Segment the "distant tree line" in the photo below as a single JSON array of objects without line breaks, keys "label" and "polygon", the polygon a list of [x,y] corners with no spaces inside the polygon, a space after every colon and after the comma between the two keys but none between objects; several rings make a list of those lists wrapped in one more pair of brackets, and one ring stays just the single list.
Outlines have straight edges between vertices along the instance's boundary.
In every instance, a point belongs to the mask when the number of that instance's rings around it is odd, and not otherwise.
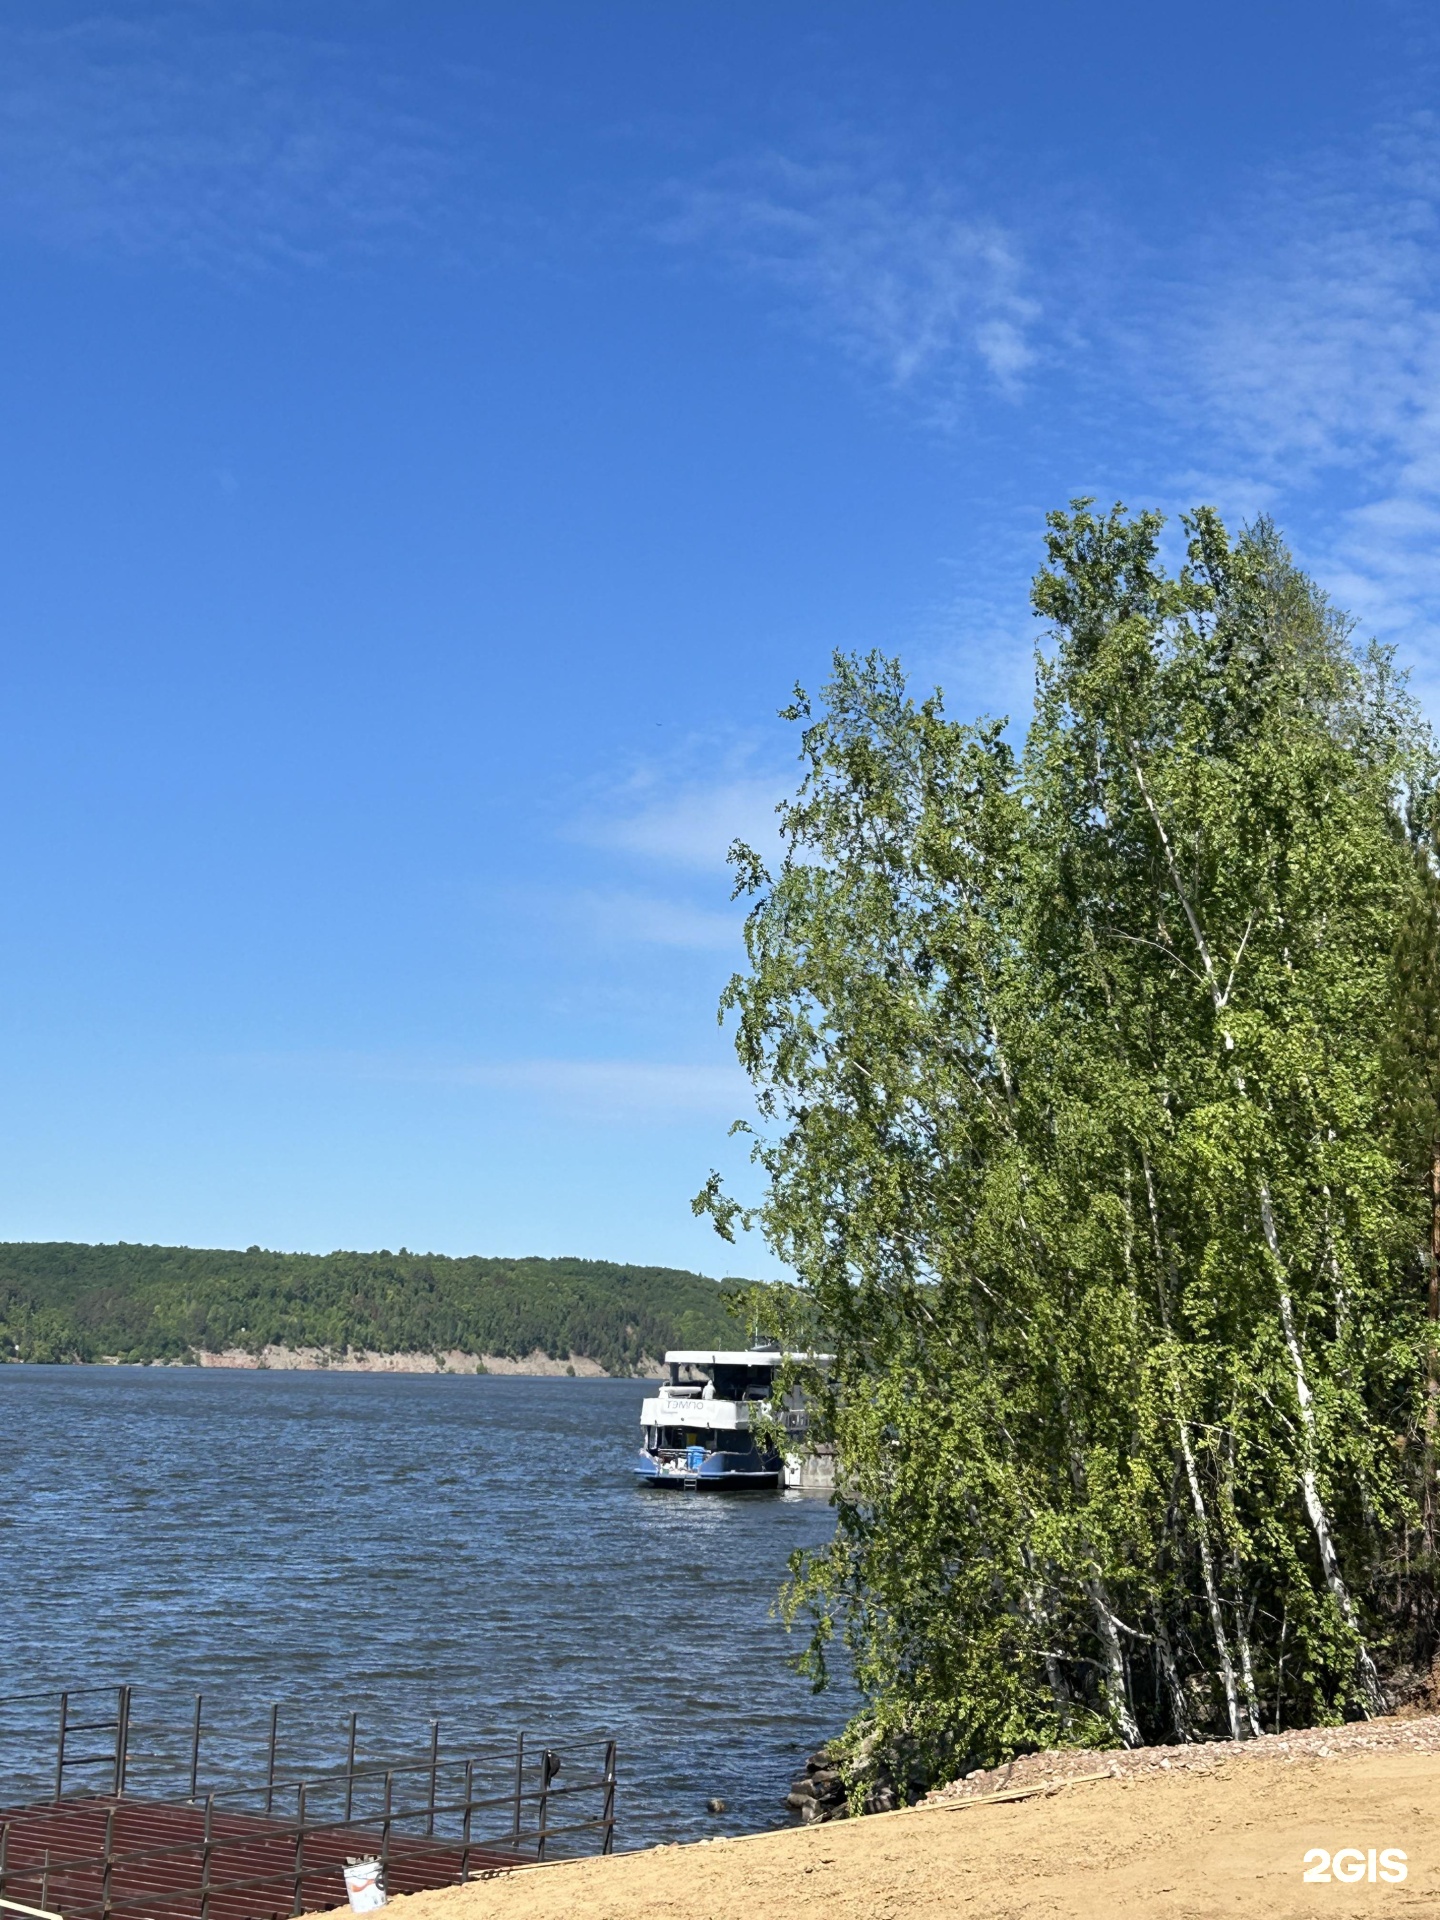
[{"label": "distant tree line", "polygon": [[[917,1781],[1053,1744],[1188,1742],[1375,1714],[1434,1685],[1440,1633],[1440,1347],[1440,877],[1436,745],[1384,649],[1363,646],[1265,522],[1232,539],[1210,510],[1192,515],[1183,565],[1165,564],[1158,515],[1095,512],[1084,500],[1053,516],[1032,603],[1050,629],[1024,746],[1000,722],[963,725],[908,692],[897,662],[840,657],[821,707],[797,696],[804,784],[783,813],[780,863],[736,847],[750,962],[726,994],[761,1111],[754,1154],[769,1184],[753,1220],[799,1278],[767,1303],[777,1331],[799,1310],[828,1328],[834,1368],[813,1383],[819,1428],[840,1450],[836,1537],[796,1562],[788,1605],[811,1616],[816,1675],[843,1643],[868,1702],[866,1728]],[[714,1177],[696,1202],[727,1236],[743,1214]]]},{"label": "distant tree line", "polygon": [[668,1347],[734,1343],[738,1329],[725,1310],[723,1284],[688,1271],[562,1258],[463,1258],[390,1252],[317,1255],[116,1244],[0,1243],[0,1358],[26,1362],[171,1361],[236,1347],[258,1354],[266,1345],[436,1353],[449,1350],[521,1358],[538,1350],[558,1360],[581,1356],[616,1374],[627,1374]]}]

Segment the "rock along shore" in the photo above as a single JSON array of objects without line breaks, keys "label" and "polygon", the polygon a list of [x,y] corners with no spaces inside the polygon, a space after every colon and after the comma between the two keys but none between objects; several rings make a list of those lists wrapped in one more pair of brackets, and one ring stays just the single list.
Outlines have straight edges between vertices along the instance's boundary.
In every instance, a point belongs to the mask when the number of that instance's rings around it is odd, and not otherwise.
[{"label": "rock along shore", "polygon": [[[557,1359],[538,1349],[521,1358],[490,1354],[477,1355],[459,1350],[391,1352],[268,1345],[258,1351],[235,1347],[217,1351],[193,1350],[190,1361],[154,1364],[195,1364],[203,1368],[427,1374],[487,1374],[504,1376],[610,1378],[606,1369],[587,1357],[575,1355]],[[647,1367],[634,1377],[648,1378],[652,1375]]]}]

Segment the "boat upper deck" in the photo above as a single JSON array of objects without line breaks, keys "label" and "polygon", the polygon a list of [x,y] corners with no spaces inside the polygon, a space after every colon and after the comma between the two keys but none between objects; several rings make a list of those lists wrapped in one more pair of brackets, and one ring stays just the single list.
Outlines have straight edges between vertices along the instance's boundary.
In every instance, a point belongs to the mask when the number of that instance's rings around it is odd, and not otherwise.
[{"label": "boat upper deck", "polygon": [[[668,1350],[664,1357],[666,1373],[655,1394],[643,1400],[640,1419],[643,1426],[728,1432],[748,1430],[755,1412],[772,1410],[776,1373],[785,1362],[825,1363],[831,1356],[763,1349],[702,1349]],[[786,1426],[797,1427],[805,1422],[799,1405],[783,1409],[782,1417]]]}]

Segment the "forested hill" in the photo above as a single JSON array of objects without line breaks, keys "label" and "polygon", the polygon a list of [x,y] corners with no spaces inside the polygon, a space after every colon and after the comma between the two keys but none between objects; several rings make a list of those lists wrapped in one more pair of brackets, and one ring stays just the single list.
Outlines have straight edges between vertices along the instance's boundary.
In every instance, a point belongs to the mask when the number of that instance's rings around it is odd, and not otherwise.
[{"label": "forested hill", "polygon": [[237,1347],[259,1352],[266,1344],[389,1352],[440,1352],[453,1349],[521,1358],[539,1349],[556,1358],[582,1356],[618,1373],[671,1346],[735,1343],[738,1329],[722,1305],[722,1284],[691,1272],[566,1258],[465,1258],[385,1252],[315,1255],[116,1244],[0,1243],[0,1357],[16,1361],[168,1360]]}]

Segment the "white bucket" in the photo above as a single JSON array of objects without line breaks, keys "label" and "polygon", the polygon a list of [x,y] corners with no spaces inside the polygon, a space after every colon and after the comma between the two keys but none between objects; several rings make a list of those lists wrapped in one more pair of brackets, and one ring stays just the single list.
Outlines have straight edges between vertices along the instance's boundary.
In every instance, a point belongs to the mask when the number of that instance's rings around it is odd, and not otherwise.
[{"label": "white bucket", "polygon": [[344,1874],[350,1908],[358,1914],[372,1911],[387,1904],[388,1896],[383,1882],[381,1862],[377,1858],[346,1863]]}]

